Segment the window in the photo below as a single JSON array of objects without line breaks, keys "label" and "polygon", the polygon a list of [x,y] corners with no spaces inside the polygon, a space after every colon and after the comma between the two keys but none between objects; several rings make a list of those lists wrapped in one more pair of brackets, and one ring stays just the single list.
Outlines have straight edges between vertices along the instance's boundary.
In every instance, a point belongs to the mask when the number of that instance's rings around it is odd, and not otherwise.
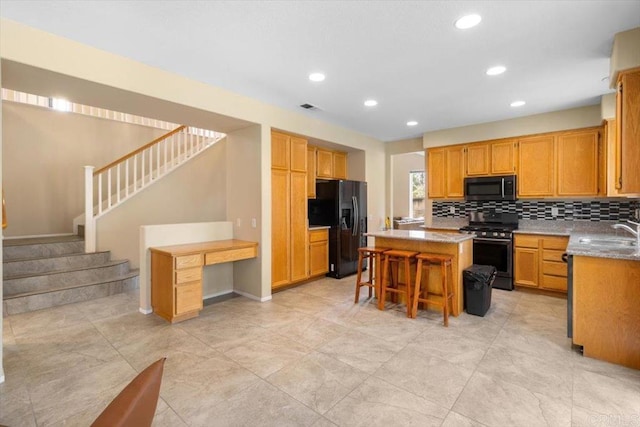
[{"label": "window", "polygon": [[410,217],[415,218],[423,218],[425,213],[425,171],[411,171],[409,174],[410,193],[409,202],[410,204],[409,209]]}]

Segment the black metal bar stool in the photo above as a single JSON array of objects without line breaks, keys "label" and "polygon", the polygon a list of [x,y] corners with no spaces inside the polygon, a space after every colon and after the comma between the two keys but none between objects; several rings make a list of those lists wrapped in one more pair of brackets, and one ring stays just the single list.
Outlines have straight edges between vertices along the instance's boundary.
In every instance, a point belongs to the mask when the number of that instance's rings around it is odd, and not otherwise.
[{"label": "black metal bar stool", "polygon": [[[405,295],[407,310],[407,317],[410,317],[412,304],[411,303],[412,288],[411,277],[411,264],[414,260],[418,252],[392,249],[384,252],[384,265],[380,293],[378,300],[378,308],[384,311],[386,295],[388,292],[392,294],[392,301],[397,301],[397,295]],[[400,264],[404,264],[405,282],[403,283],[399,282],[399,268]]]},{"label": "black metal bar stool", "polygon": [[[411,313],[412,318],[416,318],[418,303],[423,302],[426,310],[428,304],[434,304],[443,307],[444,326],[448,328],[449,304],[449,300],[453,301],[453,286],[449,281],[453,275],[452,260],[453,256],[441,254],[421,253],[416,256],[417,262],[415,284],[413,291],[413,297]],[[441,294],[430,294],[433,296],[440,296],[442,299],[435,299],[429,298],[429,293],[428,289],[429,283],[429,266],[432,265],[440,265],[441,273]],[[422,286],[422,274],[424,268],[425,274],[424,286]]]},{"label": "black metal bar stool", "polygon": [[[360,296],[360,288],[366,285],[369,289],[369,298],[372,298],[372,290],[375,289],[375,295],[380,296],[379,285],[379,277],[381,277],[380,270],[382,255],[389,248],[367,247],[358,248],[358,265],[356,282],[355,297],[354,303],[358,303]],[[369,260],[369,272],[367,281],[362,281],[362,270],[364,260]]]}]

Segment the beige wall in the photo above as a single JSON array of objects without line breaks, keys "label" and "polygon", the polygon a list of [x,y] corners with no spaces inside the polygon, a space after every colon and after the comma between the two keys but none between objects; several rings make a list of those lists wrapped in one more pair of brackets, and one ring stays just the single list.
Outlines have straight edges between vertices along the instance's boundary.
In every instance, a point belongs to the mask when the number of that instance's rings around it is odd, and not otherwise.
[{"label": "beige wall", "polygon": [[[113,259],[129,259],[133,267],[138,268],[140,264],[139,253],[139,228],[144,225],[222,221],[226,221],[226,199],[227,195],[226,178],[226,140],[222,140],[188,162],[179,167],[156,183],[146,188],[126,202],[120,205],[97,220],[97,250],[111,250]],[[205,289],[205,294],[214,293],[215,289]]]},{"label": "beige wall", "polygon": [[614,119],[616,114],[616,93],[610,93],[612,94],[603,95],[601,99],[601,119]]},{"label": "beige wall", "polygon": [[425,159],[424,155],[412,153],[392,155],[392,170],[391,174],[392,180],[392,190],[393,209],[391,215],[394,217],[408,217],[410,214],[410,186],[409,173],[413,171],[425,171]]},{"label": "beige wall", "polygon": [[[2,113],[4,109],[4,103],[0,98],[0,189],[3,189],[4,182],[2,178],[3,168],[3,145],[4,141],[2,136],[4,127],[4,122],[2,118]],[[3,349],[2,340],[0,340],[0,383],[4,383],[3,356]],[[4,337],[3,332],[3,320],[4,316],[3,311],[3,304],[0,304],[0,337]],[[1,285],[3,274],[3,266],[0,262],[0,300],[3,300],[3,286]],[[0,245],[0,259],[3,259],[3,245]],[[2,213],[0,210],[0,223],[2,223]],[[2,230],[3,236],[4,234],[4,230]],[[0,75],[0,82],[1,80],[1,73]]]},{"label": "beige wall", "polygon": [[424,133],[423,138],[423,144],[424,148],[511,137],[532,134],[596,126],[601,125],[601,105],[590,106],[505,120],[442,130]]},{"label": "beige wall", "polygon": [[[264,150],[270,159],[270,139],[262,140],[262,127],[258,125],[230,133],[227,137],[228,141],[226,159],[226,165],[239,165],[232,167],[228,167],[226,180],[227,192],[227,205],[226,216],[233,224],[233,234],[236,239],[261,242],[257,258],[233,263],[233,275],[234,291],[244,295],[257,297],[262,300],[270,298],[270,271],[267,280],[263,280],[261,261],[265,252],[270,252],[270,242],[266,242],[263,237],[263,231],[269,234],[270,240],[270,227],[264,227],[263,223],[262,202],[261,198],[262,184],[261,164]],[[255,228],[252,223],[255,219]],[[261,149],[266,146],[266,150]]]},{"label": "beige wall", "polygon": [[161,135],[167,131],[148,127],[118,122],[77,114],[60,112],[45,108],[10,102],[3,102],[3,138],[5,195],[7,203],[7,216],[12,219],[4,236],[18,236],[65,233],[72,232],[73,218],[81,214],[84,208],[84,165],[91,165],[99,168]]},{"label": "beige wall", "polygon": [[640,66],[640,27],[616,34],[614,40],[610,62],[610,88],[616,86],[618,72],[627,69],[638,67]]}]

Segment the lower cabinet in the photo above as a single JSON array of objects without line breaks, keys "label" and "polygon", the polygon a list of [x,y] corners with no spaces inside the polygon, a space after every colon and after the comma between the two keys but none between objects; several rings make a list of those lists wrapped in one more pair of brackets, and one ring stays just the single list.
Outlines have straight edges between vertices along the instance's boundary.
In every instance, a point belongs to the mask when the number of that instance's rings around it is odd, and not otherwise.
[{"label": "lower cabinet", "polygon": [[152,251],[151,264],[152,305],[155,313],[161,317],[172,323],[181,321],[198,315],[203,306],[202,291],[202,276],[203,256],[199,254],[180,256],[173,256],[169,254]]},{"label": "lower cabinet", "polygon": [[328,272],[328,229],[322,229],[318,230],[309,230],[309,277],[324,274]]},{"label": "lower cabinet", "polygon": [[562,256],[565,252],[569,237],[558,236],[515,234],[514,261],[515,285],[567,293],[567,264],[562,260]]}]

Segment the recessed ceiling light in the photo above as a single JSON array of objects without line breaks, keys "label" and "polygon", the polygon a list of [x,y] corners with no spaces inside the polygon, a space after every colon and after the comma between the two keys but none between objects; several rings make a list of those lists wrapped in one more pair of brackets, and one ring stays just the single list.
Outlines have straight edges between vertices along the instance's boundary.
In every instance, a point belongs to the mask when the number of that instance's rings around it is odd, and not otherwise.
[{"label": "recessed ceiling light", "polygon": [[372,107],[377,105],[378,103],[377,101],[372,99],[367,99],[369,100],[364,101],[364,105],[368,107]]},{"label": "recessed ceiling light", "polygon": [[459,29],[468,29],[473,27],[479,24],[481,20],[480,16],[476,14],[471,14],[462,17],[455,21],[455,26]]},{"label": "recessed ceiling light", "polygon": [[407,126],[415,126],[419,123],[416,121],[409,121],[405,124],[407,124]]},{"label": "recessed ceiling light", "polygon": [[321,82],[325,80],[325,75],[322,73],[313,73],[309,75],[309,80],[310,80],[314,82]]},{"label": "recessed ceiling light", "polygon": [[506,67],[499,65],[500,66],[495,66],[488,69],[487,68],[486,74],[492,76],[498,75],[503,73],[506,71]]},{"label": "recessed ceiling light", "polygon": [[517,101],[515,101],[510,104],[511,107],[518,107],[522,106],[526,104],[525,101],[519,100]]}]

